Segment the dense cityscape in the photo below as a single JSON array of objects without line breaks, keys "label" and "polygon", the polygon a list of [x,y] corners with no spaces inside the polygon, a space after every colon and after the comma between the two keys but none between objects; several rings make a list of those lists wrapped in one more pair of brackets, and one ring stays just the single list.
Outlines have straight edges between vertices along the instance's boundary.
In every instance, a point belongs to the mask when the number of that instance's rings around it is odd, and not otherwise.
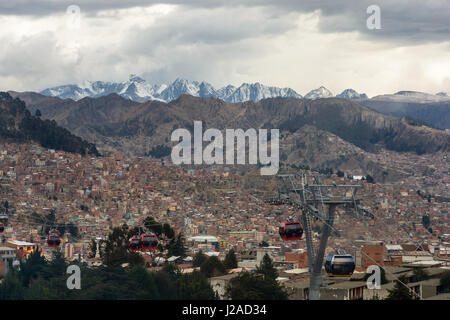
[{"label": "dense cityscape", "polygon": [[[254,194],[246,188],[245,178],[226,169],[190,169],[172,165],[169,161],[147,158],[127,158],[120,154],[110,153],[102,157],[91,157],[43,148],[36,144],[3,143],[0,149],[0,169],[2,201],[8,201],[9,223],[2,235],[2,265],[0,269],[3,275],[8,271],[8,264],[14,265],[38,248],[43,256],[51,261],[54,248],[46,246],[45,217],[54,213],[54,226],[65,226],[60,249],[67,261],[82,261],[95,265],[103,263],[98,255],[92,256],[91,241],[105,239],[114,228],[125,224],[131,227],[144,227],[144,220],[148,217],[171,225],[176,233],[183,233],[185,256],[169,256],[167,251],[156,254],[142,253],[149,271],[157,271],[167,264],[175,264],[185,273],[194,272],[193,260],[199,251],[206,256],[216,256],[222,261],[231,249],[237,254],[238,267],[230,271],[232,276],[256,269],[265,253],[269,254],[279,273],[278,281],[289,290],[291,299],[307,299],[308,261],[305,240],[284,242],[277,233],[280,223],[301,214],[288,204],[274,206],[265,202],[263,196]],[[348,171],[342,178],[336,174],[328,175],[326,181],[343,184],[358,183],[362,185],[361,195],[364,206],[371,210],[376,219],[365,221],[357,220],[338,207],[334,225],[336,231],[329,240],[326,253],[332,253],[341,250],[354,256],[356,261],[356,270],[351,279],[327,279],[328,285],[324,297],[334,290],[353,292],[338,298],[345,299],[371,299],[371,290],[357,289],[367,287],[364,281],[349,281],[362,278],[370,265],[376,264],[385,267],[391,281],[378,295],[385,295],[398,275],[411,274],[415,267],[425,268],[434,275],[414,289],[425,299],[422,286],[435,285],[434,297],[438,294],[439,279],[450,266],[448,199],[444,197],[450,181],[448,173],[437,171],[433,186],[425,177],[414,177],[396,184],[371,183],[359,176],[352,176]],[[449,169],[446,155],[420,156],[415,163]],[[319,240],[321,227],[319,222],[313,225],[315,242]],[[213,284],[223,278],[225,282],[231,278],[225,275],[208,279]],[[216,290],[224,299],[224,284]],[[427,193],[430,187],[435,193]]]},{"label": "dense cityscape", "polygon": [[[0,299],[1,311],[14,310],[31,319],[44,312],[47,317],[66,317],[67,313],[105,317],[108,311],[118,318],[161,316],[165,319],[241,318],[325,317],[373,315],[383,319],[397,310],[403,319],[420,308],[430,317],[433,310],[448,310],[450,284],[450,1],[290,0],[211,0],[112,1],[108,0],[25,0],[0,2]],[[55,305],[64,306],[61,313],[54,310]]]}]

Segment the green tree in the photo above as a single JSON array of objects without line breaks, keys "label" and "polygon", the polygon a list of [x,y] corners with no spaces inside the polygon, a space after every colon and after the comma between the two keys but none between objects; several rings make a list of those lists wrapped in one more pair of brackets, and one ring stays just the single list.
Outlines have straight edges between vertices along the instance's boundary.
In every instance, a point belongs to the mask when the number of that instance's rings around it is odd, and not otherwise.
[{"label": "green tree", "polygon": [[184,257],[186,256],[184,244],[184,238],[181,232],[177,236],[170,240],[170,241],[166,247],[169,256],[179,256]]},{"label": "green tree", "polygon": [[417,282],[429,279],[429,275],[427,271],[423,268],[414,268],[413,273],[413,275],[411,281],[413,282]]},{"label": "green tree", "polygon": [[73,238],[78,238],[79,234],[78,232],[78,228],[72,223],[70,223],[67,225],[67,229],[70,234]]},{"label": "green tree", "polygon": [[225,268],[221,261],[215,256],[211,256],[213,257],[209,257],[206,261],[204,261],[200,267],[200,271],[207,277],[209,278],[211,277],[223,275],[225,272]]},{"label": "green tree", "polygon": [[201,250],[194,256],[193,261],[193,267],[200,267],[208,258],[203,254],[202,250]]},{"label": "green tree", "polygon": [[171,148],[167,146],[161,145],[157,145],[157,146],[152,148],[148,153],[148,155],[153,157],[156,158],[162,158],[170,155],[171,153]]},{"label": "green tree", "polygon": [[97,252],[97,244],[95,240],[96,239],[91,239],[91,242],[89,246],[90,253],[90,257],[92,258],[96,256]]},{"label": "green tree", "polygon": [[102,245],[101,252],[102,259],[104,264],[110,266],[116,266],[120,265],[124,263],[129,263],[132,265],[145,264],[142,256],[134,252],[130,252],[128,249],[129,244],[129,240],[133,235],[139,234],[138,230],[134,229],[128,229],[128,226],[124,224],[122,227],[115,227],[112,231],[108,236],[106,240]]},{"label": "green tree", "polygon": [[140,266],[136,266],[129,271],[129,276],[131,281],[135,283],[135,287],[134,298],[137,299],[159,299],[159,294],[157,286],[153,275],[148,272],[143,266],[139,265]]},{"label": "green tree", "polygon": [[164,271],[159,271],[161,272],[157,272],[154,276],[155,282],[157,286],[160,297],[160,299],[165,300],[171,300],[178,299],[178,292],[176,279],[171,275]]},{"label": "green tree", "polygon": [[38,249],[31,254],[25,262],[20,262],[20,272],[19,274],[21,278],[22,282],[24,286],[28,286],[32,279],[36,279],[38,276],[44,269],[47,265],[47,260],[40,253]]},{"label": "green tree", "polygon": [[216,295],[209,282],[206,276],[200,272],[195,271],[190,274],[188,274],[181,276],[178,282],[178,298],[185,300],[212,300],[216,299]]},{"label": "green tree", "polygon": [[422,223],[425,229],[428,229],[430,226],[431,220],[430,222],[430,217],[426,215],[422,216]]},{"label": "green tree", "polygon": [[227,254],[223,263],[225,269],[233,269],[238,267],[238,264],[235,252],[232,248]]},{"label": "green tree", "polygon": [[412,300],[412,296],[409,289],[406,284],[408,283],[408,280],[406,276],[400,276],[395,282],[394,288],[392,290],[388,290],[389,294],[387,298],[387,300]]},{"label": "green tree", "polygon": [[230,281],[226,289],[226,296],[234,300],[287,300],[287,293],[276,281],[269,279],[264,279],[263,276],[254,275],[247,272],[241,273]]},{"label": "green tree", "polygon": [[164,234],[168,239],[172,239],[175,235],[175,233],[174,231],[169,224],[165,223],[164,223],[162,227],[162,231]]},{"label": "green tree", "polygon": [[262,274],[263,274],[265,279],[275,280],[278,276],[278,272],[276,268],[274,267],[273,262],[269,255],[266,253],[263,258],[263,259],[258,267],[257,265],[256,271],[257,273]]},{"label": "green tree", "polygon": [[450,271],[448,271],[444,273],[440,280],[440,291],[443,293],[450,293]]},{"label": "green tree", "polygon": [[25,297],[25,288],[22,282],[19,277],[19,273],[14,270],[8,273],[3,280],[0,285],[0,300],[23,300]]},{"label": "green tree", "polygon": [[153,217],[149,216],[144,219],[144,227],[153,232],[159,237],[157,238],[161,237],[161,236],[163,232],[163,225],[155,220]]}]

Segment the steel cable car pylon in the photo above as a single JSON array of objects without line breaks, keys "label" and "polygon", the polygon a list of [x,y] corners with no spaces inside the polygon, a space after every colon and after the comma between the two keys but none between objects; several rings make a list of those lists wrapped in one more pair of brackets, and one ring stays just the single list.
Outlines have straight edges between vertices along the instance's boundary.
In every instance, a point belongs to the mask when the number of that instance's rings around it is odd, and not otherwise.
[{"label": "steel cable car pylon", "polygon": [[[278,196],[266,200],[266,202],[276,205],[285,204],[291,205],[298,210],[301,209],[303,225],[306,239],[310,277],[310,281],[309,300],[319,300],[323,260],[329,236],[333,227],[335,211],[337,206],[344,205],[347,212],[352,211],[356,212],[351,214],[358,219],[365,217],[373,218],[373,216],[365,210],[359,207],[359,199],[355,199],[356,189],[362,187],[359,185],[328,185],[322,184],[322,180],[320,175],[309,175],[302,173],[295,174],[279,174],[278,176],[283,182],[283,188],[279,188]],[[311,221],[312,217],[319,219],[325,224],[320,239],[319,247],[315,251],[313,240],[313,235]],[[351,197],[331,194],[330,189],[338,190],[341,189],[351,189]],[[325,210],[325,206],[328,206],[328,210]],[[300,183],[296,182],[300,179]]]}]

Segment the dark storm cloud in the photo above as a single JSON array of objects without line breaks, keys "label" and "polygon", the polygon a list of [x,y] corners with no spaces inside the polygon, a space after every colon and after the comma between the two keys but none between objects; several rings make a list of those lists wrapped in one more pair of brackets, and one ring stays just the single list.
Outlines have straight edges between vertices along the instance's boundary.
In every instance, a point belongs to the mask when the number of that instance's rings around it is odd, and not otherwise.
[{"label": "dark storm cloud", "polygon": [[296,22],[294,18],[289,19],[290,14],[280,16],[269,14],[263,10],[257,9],[250,9],[244,12],[235,8],[226,10],[204,10],[196,9],[188,11],[177,11],[156,21],[156,23],[146,28],[135,28],[134,36],[128,45],[137,49],[147,50],[148,43],[157,44],[161,43],[174,45],[185,44],[197,44],[201,43],[210,44],[219,44],[229,43],[251,38],[260,38],[269,37],[283,33],[296,27]]},{"label": "dark storm cloud", "polygon": [[[382,0],[362,0],[358,1],[344,0],[243,0],[179,0],[153,1],[133,0],[129,1],[117,0],[100,0],[95,1],[87,0],[44,0],[40,1],[30,0],[17,0],[0,3],[0,14],[7,15],[26,15],[37,16],[48,15],[63,11],[70,5],[75,4],[80,6],[85,14],[91,15],[100,10],[129,8],[139,6],[146,6],[154,4],[175,4],[193,8],[242,7],[263,7],[269,12],[275,14],[283,14],[287,12],[312,12],[319,9],[322,15],[319,24],[320,31],[325,33],[334,32],[346,32],[357,31],[366,37],[376,39],[384,39],[402,42],[415,42],[420,43],[450,41],[450,0],[431,0],[427,1],[419,0],[402,1]],[[366,26],[366,20],[368,16],[366,12],[367,7],[374,4],[380,6],[382,30],[369,30]]]}]

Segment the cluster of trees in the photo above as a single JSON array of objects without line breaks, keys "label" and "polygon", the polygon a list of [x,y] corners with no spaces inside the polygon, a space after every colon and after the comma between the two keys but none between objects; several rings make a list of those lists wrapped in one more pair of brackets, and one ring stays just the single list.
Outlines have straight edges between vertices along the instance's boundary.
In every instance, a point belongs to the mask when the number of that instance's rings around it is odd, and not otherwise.
[{"label": "cluster of trees", "polygon": [[[394,283],[394,287],[390,290],[388,290],[389,294],[386,300],[411,300],[416,299],[415,295],[411,293],[407,285],[410,281],[413,282],[417,282],[427,280],[431,278],[427,271],[423,268],[415,268],[413,271],[413,275],[409,278],[405,275],[399,277]],[[444,273],[440,280],[440,284],[438,287],[438,293],[450,293],[450,271]],[[383,268],[381,268],[381,285],[388,283],[386,279],[385,272]],[[364,282],[371,275],[367,274],[364,278]]]},{"label": "cluster of trees", "polygon": [[394,288],[392,290],[388,290],[389,294],[387,298],[389,300],[411,300],[416,298],[410,291],[407,285],[409,281],[413,282],[417,282],[426,280],[430,278],[428,272],[423,268],[414,268],[412,276],[410,280],[407,276],[400,276],[395,282]]},{"label": "cluster of trees", "polygon": [[440,292],[443,293],[450,293],[450,271],[448,271],[441,277],[440,284]]},{"label": "cluster of trees", "polygon": [[149,156],[151,156],[155,158],[163,158],[169,156],[171,153],[171,148],[167,146],[163,145],[157,145],[157,146],[152,148],[147,154]]},{"label": "cluster of trees", "polygon": [[186,276],[167,268],[155,273],[148,272],[144,265],[138,264],[124,268],[119,266],[105,265],[98,267],[89,267],[84,263],[71,263],[79,266],[81,271],[81,289],[68,290],[66,283],[69,276],[66,272],[68,264],[58,251],[50,262],[41,256],[39,252],[34,252],[21,266],[20,271],[13,270],[7,274],[0,286],[0,300],[5,299],[15,300],[30,299],[44,300],[49,299],[67,300],[72,299],[103,300],[103,299],[112,300],[146,299],[157,300],[185,299],[189,300],[194,299],[210,300],[218,298],[207,281],[209,280],[197,271]]},{"label": "cluster of trees", "polygon": [[[278,272],[274,266],[271,258],[266,254],[254,273],[246,272],[242,272],[230,281],[226,289],[226,296],[233,300],[286,300],[288,296],[284,288],[277,282]],[[207,278],[217,276],[224,275],[228,270],[238,268],[237,259],[234,250],[230,250],[227,254],[223,262],[214,256],[207,258],[201,251],[194,257],[193,264],[194,267],[200,267],[200,273],[204,274]]]},{"label": "cluster of trees", "polygon": [[274,266],[271,258],[266,253],[261,263],[257,268],[255,273],[244,272],[239,274],[239,275],[231,280],[226,290],[226,295],[233,300],[287,300],[288,295],[285,289],[277,282],[278,272]]},{"label": "cluster of trees", "polygon": [[100,155],[95,145],[84,140],[79,137],[72,134],[66,129],[59,127],[54,120],[41,120],[39,114],[32,116],[30,112],[26,109],[25,103],[19,99],[14,99],[7,93],[0,93],[0,108],[2,111],[0,114],[0,136],[20,140],[32,140],[38,142],[45,148],[60,150],[73,153],[85,154]]},{"label": "cluster of trees", "polygon": [[[229,251],[223,263],[215,256],[209,258],[200,252],[194,257],[194,266],[199,266],[201,270],[186,274],[182,274],[176,265],[168,264],[159,272],[149,272],[145,267],[144,261],[140,255],[126,250],[128,237],[136,231],[123,226],[112,230],[105,242],[99,247],[104,265],[97,267],[89,266],[85,263],[75,261],[70,263],[80,266],[81,289],[71,290],[67,288],[67,280],[70,275],[66,273],[69,264],[64,258],[60,251],[55,251],[51,261],[47,261],[38,251],[31,254],[27,260],[21,263],[19,271],[13,270],[8,273],[0,285],[0,299],[10,299],[14,300],[29,299],[89,299],[119,299],[123,300],[132,299],[173,300],[177,299],[190,300],[213,300],[219,298],[209,283],[208,278],[214,276],[225,274],[227,270],[237,267],[237,259],[233,250]],[[286,299],[287,295],[276,281],[278,274],[272,263],[270,257],[266,255],[255,274],[243,273],[233,280],[227,290],[227,295],[233,299]],[[172,234],[167,226],[165,232],[162,226],[160,237],[164,237],[164,233]],[[96,249],[96,244],[93,239],[92,246]],[[178,239],[179,235],[174,235],[172,239]]]},{"label": "cluster of trees", "polygon": [[[388,300],[411,300],[416,298],[409,290],[406,285],[408,283],[408,279],[406,276],[402,276],[396,281],[393,289],[389,291]],[[438,288],[439,292],[437,293],[450,293],[450,271],[446,271],[443,275],[440,280],[440,284]],[[413,270],[413,275],[411,279],[412,282],[416,282],[426,280],[430,278],[429,274],[422,268],[418,268]]]},{"label": "cluster of trees", "polygon": [[422,215],[422,225],[423,225],[425,229],[431,233],[433,232],[433,231],[431,227],[431,221],[429,216],[428,215],[424,215],[423,217]]}]

